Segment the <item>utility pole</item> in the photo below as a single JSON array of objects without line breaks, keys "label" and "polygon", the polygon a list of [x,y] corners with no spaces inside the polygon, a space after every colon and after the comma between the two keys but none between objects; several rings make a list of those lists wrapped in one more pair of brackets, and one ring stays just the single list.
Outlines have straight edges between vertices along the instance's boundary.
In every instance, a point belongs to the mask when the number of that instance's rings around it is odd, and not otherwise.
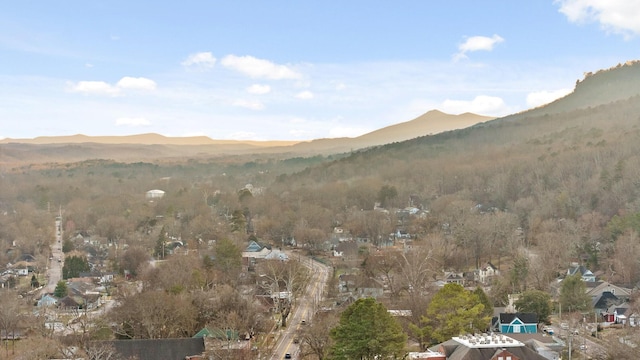
[{"label": "utility pole", "polygon": [[572,358],[572,345],[573,335],[573,331],[570,326],[569,329],[569,334],[568,338],[569,342],[568,351],[568,360],[571,360]]},{"label": "utility pole", "polygon": [[560,301],[559,304],[559,319],[562,320],[562,306]]}]

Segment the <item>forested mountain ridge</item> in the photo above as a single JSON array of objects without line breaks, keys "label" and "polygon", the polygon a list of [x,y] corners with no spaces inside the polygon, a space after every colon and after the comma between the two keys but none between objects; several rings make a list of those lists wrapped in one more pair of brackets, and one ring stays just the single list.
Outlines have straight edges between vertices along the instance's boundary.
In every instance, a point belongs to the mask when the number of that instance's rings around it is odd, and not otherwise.
[{"label": "forested mountain ridge", "polygon": [[[640,66],[634,62],[589,76],[578,85],[574,93],[545,107],[479,124],[471,127],[355,152],[349,156],[308,168],[296,174],[280,176],[272,191],[294,191],[308,202],[318,202],[329,193],[336,198],[345,199],[342,205],[354,205],[361,209],[373,209],[383,187],[391,187],[397,191],[395,206],[407,205],[409,200],[421,199],[419,206],[432,212],[432,221],[412,228],[412,232],[426,236],[444,223],[448,229],[455,227],[467,234],[481,229],[469,229],[468,210],[472,208],[495,209],[515,218],[523,235],[523,242],[543,256],[544,262],[530,261],[531,272],[536,274],[537,287],[545,289],[554,277],[573,261],[583,262],[594,271],[601,270],[606,279],[632,285],[640,282],[640,267],[632,259],[640,257],[639,227],[634,225],[640,209],[640,97],[637,84],[640,79]],[[486,243],[474,254],[477,260],[501,257]],[[462,258],[461,248],[455,246],[448,250],[451,259]],[[626,233],[624,240],[625,249],[617,238]],[[462,262],[462,269],[473,264]]]},{"label": "forested mountain ridge", "polygon": [[[640,115],[640,62],[630,62],[628,64],[586,75],[586,79],[577,82],[576,89],[570,94],[545,106],[481,123],[465,128],[417,138],[402,142],[383,145],[359,151],[336,162],[324,164],[316,169],[306,169],[299,177],[307,184],[306,174],[316,171],[323,172],[323,176],[311,176],[321,182],[331,178],[332,171],[345,174],[341,180],[349,179],[351,172],[358,177],[385,174],[393,178],[403,173],[397,168],[401,163],[410,164],[432,161],[448,163],[439,166],[440,172],[465,164],[470,165],[476,163],[477,159],[490,155],[494,166],[510,159],[531,159],[535,161],[527,166],[533,166],[569,153],[577,154],[594,150],[600,151],[607,145],[620,146],[626,142],[634,142]],[[363,162],[368,165],[356,171],[350,171],[351,165]],[[386,172],[385,168],[389,158],[393,160],[394,166]]]}]

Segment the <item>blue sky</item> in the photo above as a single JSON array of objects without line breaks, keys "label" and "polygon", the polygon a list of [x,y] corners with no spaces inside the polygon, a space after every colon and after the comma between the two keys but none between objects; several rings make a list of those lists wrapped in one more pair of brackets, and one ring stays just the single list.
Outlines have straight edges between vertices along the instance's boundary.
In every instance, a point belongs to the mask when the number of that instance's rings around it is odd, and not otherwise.
[{"label": "blue sky", "polygon": [[169,136],[205,135],[215,139],[296,140],[359,135],[414,118],[432,109],[454,114],[469,112],[500,117],[542,104],[567,93],[584,74],[640,58],[640,1],[618,0],[545,0],[523,1],[493,0],[404,1],[355,0],[341,1],[213,1],[45,1],[25,0],[0,3],[0,138],[26,138],[62,135],[127,135],[153,132]]}]

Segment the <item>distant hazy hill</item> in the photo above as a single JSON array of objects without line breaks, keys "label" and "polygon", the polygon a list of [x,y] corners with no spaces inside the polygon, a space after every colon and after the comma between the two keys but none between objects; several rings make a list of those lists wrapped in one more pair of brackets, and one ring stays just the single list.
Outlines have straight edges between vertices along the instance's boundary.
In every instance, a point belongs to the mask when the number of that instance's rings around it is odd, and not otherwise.
[{"label": "distant hazy hill", "polygon": [[437,110],[432,110],[412,120],[405,122],[393,125],[353,138],[320,139],[309,142],[300,143],[291,147],[295,151],[327,151],[340,152],[403,141],[426,135],[436,134],[441,132],[465,128],[480,123],[494,119],[494,117],[490,117],[467,113],[459,115],[453,115],[444,113]]},{"label": "distant hazy hill", "polygon": [[42,136],[31,139],[6,139],[0,140],[0,143],[50,144],[75,144],[86,143],[109,144],[128,144],[151,145],[239,145],[243,144],[260,147],[265,146],[269,147],[274,146],[284,146],[293,145],[299,141],[256,141],[244,140],[240,141],[236,140],[214,140],[206,136],[184,137],[168,137],[153,133],[142,134],[123,136],[89,136],[80,134],[68,136]]},{"label": "distant hazy hill", "polygon": [[78,135],[49,137],[45,136],[32,139],[5,139],[0,141],[3,151],[0,151],[0,161],[6,163],[79,161],[86,159],[112,159],[122,161],[135,161],[167,158],[242,155],[255,153],[276,154],[288,154],[292,156],[335,153],[406,140],[420,136],[467,127],[493,118],[473,114],[451,115],[436,111],[431,111],[415,119],[386,127],[355,138],[322,139],[304,142],[294,141],[263,141],[215,140],[205,136],[195,137],[167,137],[157,134],[143,134],[127,136],[94,136]]}]

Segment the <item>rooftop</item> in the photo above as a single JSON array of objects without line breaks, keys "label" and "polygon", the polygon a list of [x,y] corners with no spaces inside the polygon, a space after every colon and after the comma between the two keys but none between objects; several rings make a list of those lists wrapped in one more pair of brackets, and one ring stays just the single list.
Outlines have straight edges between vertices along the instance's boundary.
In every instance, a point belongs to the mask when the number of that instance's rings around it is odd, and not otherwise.
[{"label": "rooftop", "polygon": [[453,340],[469,348],[497,348],[518,347],[525,346],[525,344],[510,337],[500,334],[490,333],[492,334],[469,334],[458,337],[452,337]]}]

